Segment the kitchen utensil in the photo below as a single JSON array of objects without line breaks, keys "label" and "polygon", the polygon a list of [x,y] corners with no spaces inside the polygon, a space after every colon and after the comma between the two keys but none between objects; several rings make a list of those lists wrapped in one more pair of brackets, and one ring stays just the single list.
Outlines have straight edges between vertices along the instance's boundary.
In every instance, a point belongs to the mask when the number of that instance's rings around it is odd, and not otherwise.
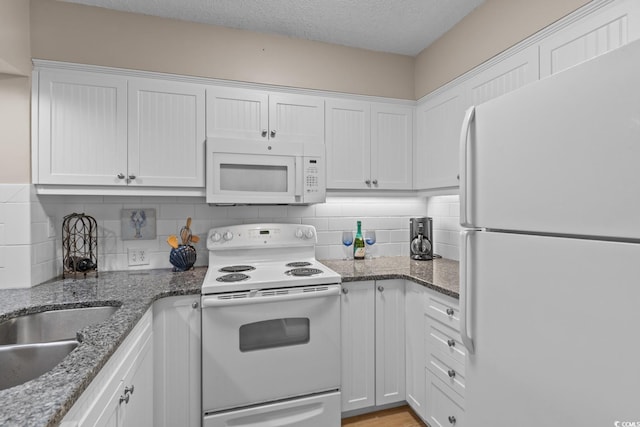
[{"label": "kitchen utensil", "polygon": [[192,221],[191,217],[187,217],[186,225],[181,229],[180,234],[181,239],[183,245],[189,245],[192,238],[192,233],[190,229],[191,221]]},{"label": "kitchen utensil", "polygon": [[172,248],[176,249],[180,246],[179,245],[178,239],[176,235],[171,235],[167,238],[167,242]]}]

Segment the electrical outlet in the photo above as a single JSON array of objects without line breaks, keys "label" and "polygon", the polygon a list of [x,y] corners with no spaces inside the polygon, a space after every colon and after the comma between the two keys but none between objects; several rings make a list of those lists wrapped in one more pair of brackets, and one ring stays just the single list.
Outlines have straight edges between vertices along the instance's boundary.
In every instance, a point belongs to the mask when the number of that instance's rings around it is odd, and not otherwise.
[{"label": "electrical outlet", "polygon": [[147,250],[140,248],[128,248],[128,266],[146,265],[150,264],[149,263],[149,259],[147,255]]}]

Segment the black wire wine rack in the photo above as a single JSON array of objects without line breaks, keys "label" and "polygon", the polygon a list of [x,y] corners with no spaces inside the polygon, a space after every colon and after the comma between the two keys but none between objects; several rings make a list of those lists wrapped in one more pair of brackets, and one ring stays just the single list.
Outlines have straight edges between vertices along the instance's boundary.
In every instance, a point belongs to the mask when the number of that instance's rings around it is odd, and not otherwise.
[{"label": "black wire wine rack", "polygon": [[86,279],[87,273],[95,273],[96,277],[98,276],[98,229],[96,220],[92,217],[84,214],[73,213],[64,217],[62,228],[63,272],[63,278],[68,277],[71,273],[75,279],[78,273],[82,273]]}]

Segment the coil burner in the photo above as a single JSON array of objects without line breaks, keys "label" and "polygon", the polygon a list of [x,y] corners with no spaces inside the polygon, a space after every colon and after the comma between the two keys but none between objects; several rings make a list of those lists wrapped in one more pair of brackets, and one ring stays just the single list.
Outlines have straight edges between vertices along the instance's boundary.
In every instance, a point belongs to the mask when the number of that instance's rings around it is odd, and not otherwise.
[{"label": "coil burner", "polygon": [[306,267],[312,265],[312,263],[311,262],[301,261],[299,262],[291,262],[286,264],[285,266],[288,267]]},{"label": "coil burner", "polygon": [[310,276],[318,274],[321,274],[323,271],[319,269],[315,268],[295,268],[285,272],[285,274],[293,276]]},{"label": "coil burner", "polygon": [[230,266],[227,266],[223,267],[218,270],[220,272],[237,273],[239,272],[255,270],[255,267],[248,265],[234,265]]},{"label": "coil burner", "polygon": [[222,282],[228,283],[229,282],[237,282],[249,279],[250,276],[247,275],[242,273],[230,273],[232,274],[227,274],[216,278],[217,281]]}]

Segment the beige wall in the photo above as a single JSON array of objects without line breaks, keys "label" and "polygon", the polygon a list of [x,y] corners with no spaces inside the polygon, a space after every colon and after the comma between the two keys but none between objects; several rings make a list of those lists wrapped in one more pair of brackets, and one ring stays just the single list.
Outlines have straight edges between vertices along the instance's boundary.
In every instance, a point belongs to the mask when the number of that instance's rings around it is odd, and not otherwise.
[{"label": "beige wall", "polygon": [[[22,0],[1,0],[0,5],[0,158],[2,162],[0,169],[0,183],[30,183],[30,86],[31,60],[29,36],[29,2]],[[15,76],[19,74],[24,76]]]},{"label": "beige wall", "polygon": [[383,53],[291,38],[148,16],[50,0],[31,0],[32,55],[38,58],[190,75],[307,88],[409,99],[413,99],[413,85],[414,57]]},{"label": "beige wall", "polygon": [[487,0],[485,2],[434,43],[423,51],[416,57],[415,70],[415,98],[418,99],[475,67],[589,2],[589,0]]}]

